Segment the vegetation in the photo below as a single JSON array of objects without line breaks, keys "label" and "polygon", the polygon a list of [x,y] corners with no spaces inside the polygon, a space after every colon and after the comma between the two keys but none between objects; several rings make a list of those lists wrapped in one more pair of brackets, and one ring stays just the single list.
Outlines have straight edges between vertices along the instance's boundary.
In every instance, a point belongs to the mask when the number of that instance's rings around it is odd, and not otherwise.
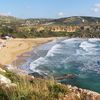
[{"label": "vegetation", "polygon": [[6,70],[6,74],[5,72],[0,72],[0,74],[1,74],[10,79],[15,85],[15,86],[13,85],[11,86],[3,84],[0,83],[0,100],[61,100],[59,99],[64,100],[62,99],[66,98],[66,100],[86,100],[86,94],[80,93],[80,96],[77,95],[77,92],[74,92],[70,89],[69,89],[67,85],[64,85],[56,82],[56,81],[52,79],[48,79],[32,78],[31,76],[23,75],[25,76],[21,75],[16,75],[16,74],[11,72],[7,70],[3,67],[1,68]]},{"label": "vegetation", "polygon": [[[75,37],[100,37],[100,18],[94,17],[86,17],[78,16],[65,18],[55,19],[32,19],[34,18],[28,19],[19,19],[14,17],[8,16],[0,16],[0,34],[1,38],[2,36],[10,34],[11,35],[14,37],[22,38],[26,38],[43,37],[62,36]],[[76,29],[74,31],[69,27],[75,27],[76,25]],[[88,28],[85,28],[86,27]]]},{"label": "vegetation", "polygon": [[21,76],[15,75],[15,74],[8,71],[4,74],[2,75],[4,75],[9,78],[9,79],[17,85],[17,87],[10,87],[12,88],[8,87],[0,86],[0,100],[57,100],[55,99],[64,97],[64,95],[70,93],[69,88],[68,90],[67,86],[59,84],[53,80],[48,80],[36,78],[32,79],[28,76]]},{"label": "vegetation", "polygon": [[[77,37],[85,37],[83,38],[92,37],[100,37],[100,18],[90,17],[73,17],[57,19],[18,19],[14,17],[8,16],[0,16],[0,36],[8,35],[9,34],[15,37],[21,38],[38,37],[47,37],[58,36]],[[17,75],[5,69],[6,70],[6,74],[5,72],[0,72],[1,75],[3,75],[8,78],[14,83],[16,84],[16,87],[7,87],[3,86],[6,84],[1,84],[0,82],[0,100],[55,100],[62,99],[67,95],[68,100],[86,100],[87,95],[82,93],[80,93],[80,97],[77,96],[76,93],[71,90],[66,86],[56,82],[55,80],[51,79],[46,79],[34,78],[34,79],[29,76]],[[80,28],[73,32],[61,31],[52,31],[51,28],[57,27],[59,26],[62,30],[62,27],[71,26],[75,26],[78,25],[79,27]],[[1,65],[0,67],[1,69]]]}]

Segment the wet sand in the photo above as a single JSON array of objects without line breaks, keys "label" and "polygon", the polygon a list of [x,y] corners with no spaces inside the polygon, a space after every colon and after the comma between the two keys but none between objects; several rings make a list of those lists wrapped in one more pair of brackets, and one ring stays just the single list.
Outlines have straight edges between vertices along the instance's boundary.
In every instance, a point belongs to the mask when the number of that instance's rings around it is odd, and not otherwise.
[{"label": "wet sand", "polygon": [[27,52],[31,51],[32,49],[44,43],[48,43],[47,42],[57,39],[55,37],[52,37],[48,38],[35,38],[21,39],[17,38],[15,39],[5,40],[6,46],[1,48],[0,51],[0,64],[5,65],[10,64],[17,59],[17,56],[19,56],[24,53]]}]

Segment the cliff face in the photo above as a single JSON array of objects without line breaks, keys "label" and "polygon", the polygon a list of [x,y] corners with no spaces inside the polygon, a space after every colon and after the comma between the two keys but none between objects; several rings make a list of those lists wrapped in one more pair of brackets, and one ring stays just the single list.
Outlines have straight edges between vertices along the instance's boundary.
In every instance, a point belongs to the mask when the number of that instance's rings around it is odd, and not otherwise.
[{"label": "cliff face", "polygon": [[50,27],[49,25],[48,29],[49,29],[53,32],[76,32],[79,28],[79,26],[56,26]]}]

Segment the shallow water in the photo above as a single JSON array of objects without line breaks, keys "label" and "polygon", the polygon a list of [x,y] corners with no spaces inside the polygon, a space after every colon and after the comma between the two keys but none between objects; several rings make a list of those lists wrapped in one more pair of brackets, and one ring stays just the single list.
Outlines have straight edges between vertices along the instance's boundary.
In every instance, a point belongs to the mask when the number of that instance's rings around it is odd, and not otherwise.
[{"label": "shallow water", "polygon": [[73,38],[71,39],[65,39],[57,41],[54,41],[41,46],[36,49],[35,50],[35,54],[36,52],[37,56],[34,60],[34,54],[27,62],[27,64],[24,64],[23,67],[27,66],[25,65],[29,66],[28,69],[32,72],[44,73],[50,75],[57,75],[72,74],[76,74],[77,76],[76,78],[72,79],[68,79],[60,80],[60,82],[65,83],[71,84],[82,88],[85,88],[99,92],[100,92],[100,39],[95,39],[97,38],[91,39],[87,39]]}]

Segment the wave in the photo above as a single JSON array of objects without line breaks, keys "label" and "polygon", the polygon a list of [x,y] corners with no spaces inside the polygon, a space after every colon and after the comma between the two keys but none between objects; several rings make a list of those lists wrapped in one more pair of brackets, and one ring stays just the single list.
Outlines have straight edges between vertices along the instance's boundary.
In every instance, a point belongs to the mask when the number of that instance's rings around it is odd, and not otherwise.
[{"label": "wave", "polygon": [[[47,47],[48,49],[45,54],[46,55],[40,55],[39,58],[35,60],[33,60],[30,64],[30,71],[31,69],[33,73],[36,72],[40,74],[41,75],[43,75],[43,73],[47,75],[62,75],[71,73],[72,74],[77,74],[78,76],[79,77],[74,80],[71,80],[73,83],[75,85],[79,83],[83,85],[81,86],[86,86],[86,83],[89,87],[90,85],[90,81],[92,86],[96,83],[99,85],[94,87],[96,88],[97,86],[99,89],[100,85],[100,51],[100,39],[87,39],[73,38],[71,39],[63,40],[59,42],[57,42],[49,48],[49,47],[48,43],[46,46],[44,44],[43,48],[40,48],[40,54],[43,49],[45,51],[47,45]],[[70,80],[64,80],[67,82]]]},{"label": "wave", "polygon": [[88,51],[93,50],[96,46],[97,45],[87,42],[89,41],[85,41],[81,43],[79,47],[86,51]]},{"label": "wave", "polygon": [[46,56],[46,57],[53,56],[54,56],[55,53],[61,53],[61,50],[60,50],[62,46],[59,44],[57,44],[51,48],[48,52]]},{"label": "wave", "polygon": [[[100,57],[99,56],[97,57],[89,56],[91,57],[85,57],[83,61],[84,66],[80,67],[80,70],[83,72],[88,72],[86,73],[93,72],[97,72],[95,73],[100,74],[100,60],[99,62]],[[81,60],[82,60],[82,59],[81,58]]]},{"label": "wave", "polygon": [[70,43],[79,42],[84,40],[86,39],[78,38],[70,38],[72,39],[67,39],[61,42],[66,43]]},{"label": "wave", "polygon": [[[98,59],[100,59],[99,55],[100,55],[98,51],[100,51],[100,46],[98,49],[97,46],[99,44],[95,43],[92,43],[90,42],[91,40],[82,39],[78,38],[79,39],[75,38],[71,38],[73,39],[69,39],[61,41],[58,43],[57,43],[48,50],[47,54],[43,57],[41,57],[36,60],[32,62],[31,61],[30,68],[33,72],[39,72],[43,71],[44,68],[46,68],[52,70],[52,72],[58,70],[56,69],[64,68],[65,70],[68,69],[68,65],[70,67],[70,63],[71,64],[73,65],[71,65],[71,66],[75,66],[76,63],[76,65],[76,67],[78,63],[78,67],[80,63],[81,64],[83,65],[80,65],[79,70],[82,71],[94,71],[98,73],[100,72],[100,69],[98,63],[99,63]],[[92,41],[96,41],[99,39],[95,40],[95,39]],[[43,66],[47,66],[45,67],[43,68]],[[64,44],[61,43],[63,42]],[[75,64],[72,64],[73,63],[75,63]],[[71,41],[71,45],[70,43]],[[50,69],[49,67],[50,65]]]},{"label": "wave", "polygon": [[98,38],[92,38],[88,39],[90,42],[100,42],[100,39]]},{"label": "wave", "polygon": [[41,57],[36,60],[30,63],[30,70],[34,71],[32,72],[36,72],[40,73],[39,69],[37,69],[38,66],[46,63],[46,60],[42,57]]}]

